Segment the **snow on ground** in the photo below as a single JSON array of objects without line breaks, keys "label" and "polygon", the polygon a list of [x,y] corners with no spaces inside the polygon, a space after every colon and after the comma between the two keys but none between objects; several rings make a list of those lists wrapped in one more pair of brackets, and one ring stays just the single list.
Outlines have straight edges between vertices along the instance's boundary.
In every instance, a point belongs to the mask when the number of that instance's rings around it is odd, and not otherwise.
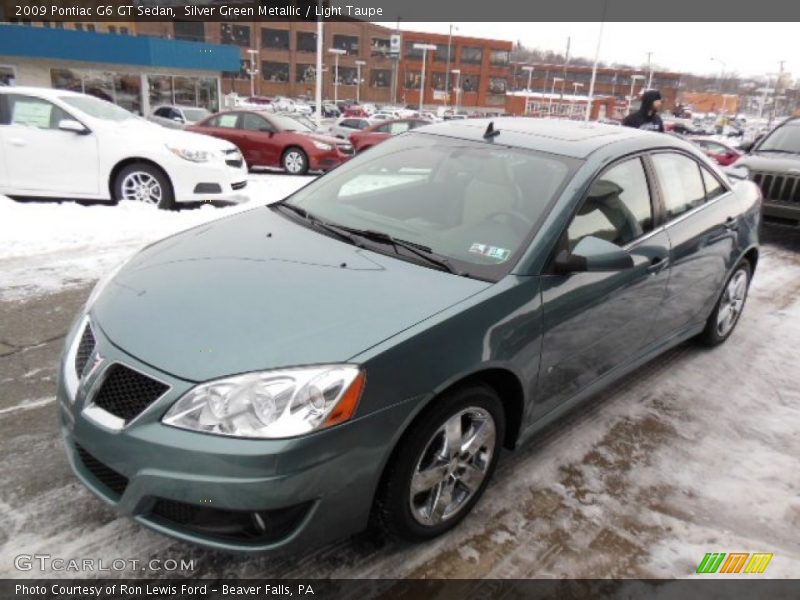
[{"label": "snow on ground", "polygon": [[160,211],[151,206],[130,203],[84,206],[70,202],[18,202],[0,195],[0,300],[12,300],[54,291],[95,279],[145,245],[179,231],[234,213],[279,200],[310,181],[313,177],[294,177],[281,174],[251,174],[246,190],[251,200],[243,205],[218,208],[209,205],[178,211]]}]

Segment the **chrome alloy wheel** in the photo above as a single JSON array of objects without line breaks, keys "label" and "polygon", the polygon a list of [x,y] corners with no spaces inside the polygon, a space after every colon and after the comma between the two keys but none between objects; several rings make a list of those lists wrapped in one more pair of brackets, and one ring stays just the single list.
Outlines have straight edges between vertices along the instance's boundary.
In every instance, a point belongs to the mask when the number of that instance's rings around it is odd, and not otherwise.
[{"label": "chrome alloy wheel", "polygon": [[162,200],[163,192],[161,185],[153,175],[144,171],[134,171],[129,174],[122,180],[121,187],[121,195],[123,200],[135,201],[150,204],[157,204]]},{"label": "chrome alloy wheel", "polygon": [[469,407],[450,417],[427,443],[412,476],[409,499],[412,515],[420,524],[431,526],[451,518],[460,512],[484,481],[491,462],[495,446],[496,430],[494,419],[488,411],[478,407]]},{"label": "chrome alloy wheel", "polygon": [[303,172],[305,162],[305,158],[299,151],[293,150],[287,153],[284,158],[284,166],[287,171],[294,174]]},{"label": "chrome alloy wheel", "polygon": [[741,269],[736,272],[727,285],[720,302],[717,317],[717,332],[719,336],[724,337],[728,334],[736,323],[745,302],[748,286],[748,275],[746,269]]}]

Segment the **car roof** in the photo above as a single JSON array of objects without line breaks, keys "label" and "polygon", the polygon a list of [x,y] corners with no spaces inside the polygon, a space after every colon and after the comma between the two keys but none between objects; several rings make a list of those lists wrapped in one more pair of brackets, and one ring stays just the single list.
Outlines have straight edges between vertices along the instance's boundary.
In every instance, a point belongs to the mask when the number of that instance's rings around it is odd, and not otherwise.
[{"label": "car roof", "polygon": [[495,143],[578,158],[585,158],[596,150],[623,142],[632,142],[643,147],[654,146],[665,146],[684,147],[672,138],[663,134],[626,127],[607,125],[601,123],[554,119],[518,117],[501,117],[497,118],[463,119],[453,119],[438,123],[434,123],[424,128],[426,133],[478,141],[486,141],[483,136],[491,122],[497,135],[492,139]]}]

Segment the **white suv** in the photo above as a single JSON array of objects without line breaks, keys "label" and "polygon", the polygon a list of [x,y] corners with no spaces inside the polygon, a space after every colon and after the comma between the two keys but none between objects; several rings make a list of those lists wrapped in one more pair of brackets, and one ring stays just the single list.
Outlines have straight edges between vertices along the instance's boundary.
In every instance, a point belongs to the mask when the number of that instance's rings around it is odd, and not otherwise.
[{"label": "white suv", "polygon": [[241,191],[247,185],[247,172],[241,153],[232,143],[200,134],[164,128],[139,117],[113,104],[88,95],[46,88],[0,87],[0,193],[12,197],[33,197],[107,201],[132,200],[154,204],[168,210],[180,203],[204,201],[242,202],[248,199]]}]

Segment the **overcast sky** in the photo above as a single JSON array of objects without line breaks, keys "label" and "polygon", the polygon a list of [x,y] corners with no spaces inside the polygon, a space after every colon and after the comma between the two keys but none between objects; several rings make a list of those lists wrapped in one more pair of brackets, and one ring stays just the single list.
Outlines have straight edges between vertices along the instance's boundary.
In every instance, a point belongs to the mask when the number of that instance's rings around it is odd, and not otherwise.
[{"label": "overcast sky", "polygon": [[[714,57],[725,63],[725,71],[751,76],[778,72],[778,61],[785,60],[785,70],[796,75],[800,72],[800,34],[796,23],[620,23],[606,23],[599,59],[606,62],[624,62],[635,65],[647,63],[646,52],[653,52],[652,59],[657,68],[700,74],[718,75],[722,64],[710,60]],[[527,46],[547,50],[564,51],[567,37],[571,35],[571,54],[594,59],[600,23],[493,23],[454,23],[460,35],[520,41]],[[448,34],[449,23],[401,22],[401,29]],[[395,27],[393,23],[382,23],[386,26]]]}]

